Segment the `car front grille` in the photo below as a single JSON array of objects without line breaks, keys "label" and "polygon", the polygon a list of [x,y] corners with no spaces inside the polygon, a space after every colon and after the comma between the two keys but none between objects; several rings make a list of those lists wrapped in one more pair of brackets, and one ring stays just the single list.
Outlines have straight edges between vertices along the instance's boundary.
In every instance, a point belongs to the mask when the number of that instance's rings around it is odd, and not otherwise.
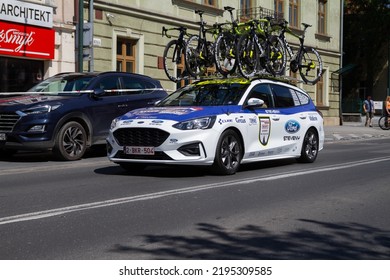
[{"label": "car front grille", "polygon": [[18,114],[14,113],[8,113],[2,112],[4,113],[0,113],[0,132],[12,132],[13,129],[15,125],[20,118],[20,117]]},{"label": "car front grille", "polygon": [[160,129],[152,128],[123,128],[116,130],[113,134],[118,143],[122,146],[144,146],[157,147],[161,145],[168,137],[169,133],[164,131]]},{"label": "car front grille", "polygon": [[118,151],[114,158],[126,159],[130,159],[155,160],[173,160],[173,159],[163,152],[157,151],[156,151],[154,155],[130,155],[126,154],[122,151]]}]

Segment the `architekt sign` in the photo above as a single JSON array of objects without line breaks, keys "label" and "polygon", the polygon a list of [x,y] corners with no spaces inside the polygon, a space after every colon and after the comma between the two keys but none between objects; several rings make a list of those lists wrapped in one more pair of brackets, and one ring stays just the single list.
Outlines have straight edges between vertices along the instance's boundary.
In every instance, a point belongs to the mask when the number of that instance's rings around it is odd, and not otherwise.
[{"label": "architekt sign", "polygon": [[0,22],[0,55],[21,56],[33,58],[54,59],[54,36],[55,32],[54,29],[41,28],[27,25],[15,24]]},{"label": "architekt sign", "polygon": [[51,28],[53,27],[53,8],[45,6],[34,4],[26,2],[11,0],[0,0],[0,19],[3,20],[25,24]]}]

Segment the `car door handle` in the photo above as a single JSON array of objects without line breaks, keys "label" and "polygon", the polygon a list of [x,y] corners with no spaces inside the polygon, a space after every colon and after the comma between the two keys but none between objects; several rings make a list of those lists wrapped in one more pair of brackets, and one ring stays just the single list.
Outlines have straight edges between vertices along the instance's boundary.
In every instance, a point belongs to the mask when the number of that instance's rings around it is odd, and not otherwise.
[{"label": "car door handle", "polygon": [[272,116],[272,120],[277,121],[281,120],[280,119],[280,116]]},{"label": "car door handle", "polygon": [[304,114],[301,114],[300,117],[302,119],[306,119],[308,117]]}]

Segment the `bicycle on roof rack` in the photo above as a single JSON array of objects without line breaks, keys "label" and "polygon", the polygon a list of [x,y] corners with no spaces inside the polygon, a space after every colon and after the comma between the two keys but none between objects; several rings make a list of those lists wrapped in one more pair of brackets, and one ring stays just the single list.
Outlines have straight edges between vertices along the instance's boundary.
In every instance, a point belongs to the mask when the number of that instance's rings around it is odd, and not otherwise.
[{"label": "bicycle on roof rack", "polygon": [[227,25],[231,27],[223,30],[219,34],[215,42],[215,48],[214,52],[215,56],[215,64],[218,71],[224,76],[233,75],[236,71],[237,66],[236,53],[236,46],[238,42],[239,38],[242,33],[242,29],[245,23],[240,23],[234,19],[233,12],[234,8],[225,5],[224,10],[230,12],[231,22],[225,23],[220,25]]},{"label": "bicycle on roof rack", "polygon": [[[304,45],[306,29],[312,26],[303,22],[302,24],[304,27],[302,36],[295,33],[287,26],[288,22],[283,19],[282,23],[278,23],[272,24],[275,30],[275,26],[281,28],[278,37],[280,38],[284,45],[290,58],[289,60],[290,64],[290,70],[295,73],[299,71],[301,77],[305,83],[310,84],[316,84],[321,77],[323,69],[323,65],[321,57],[317,50],[313,47],[309,47]],[[285,33],[291,34],[293,36],[299,39],[300,44],[298,50],[294,53],[286,38]]]},{"label": "bicycle on roof rack", "polygon": [[198,35],[192,35],[187,41],[185,53],[186,57],[185,58],[186,68],[189,73],[192,77],[196,78],[205,74],[208,68],[214,66],[214,43],[207,40],[206,35],[207,32],[213,33],[214,35],[218,34],[221,30],[221,24],[214,24],[213,28],[206,29],[206,23],[203,19],[203,15],[204,11],[196,10],[195,13],[199,14],[200,18],[199,27],[199,31]]},{"label": "bicycle on roof rack", "polygon": [[[168,28],[162,27],[162,37],[166,36],[167,38],[171,38],[171,35],[168,34],[168,31],[176,30],[179,31],[179,35],[177,39],[171,40],[165,47],[163,55],[163,64],[164,70],[167,76],[170,80],[174,82],[178,82],[184,79],[189,79],[190,77],[187,73],[185,66],[185,52],[186,42],[185,37],[190,35],[187,32],[187,27],[181,27]],[[183,71],[180,71],[180,67],[184,68]]]},{"label": "bicycle on roof rack", "polygon": [[255,19],[251,20],[246,23],[249,27],[249,31],[240,36],[237,46],[236,52],[237,56],[238,69],[242,76],[248,79],[260,73],[269,73],[274,76],[283,74],[285,69],[285,49],[283,43],[279,37],[271,34],[270,19],[268,18],[264,18],[260,19]]}]

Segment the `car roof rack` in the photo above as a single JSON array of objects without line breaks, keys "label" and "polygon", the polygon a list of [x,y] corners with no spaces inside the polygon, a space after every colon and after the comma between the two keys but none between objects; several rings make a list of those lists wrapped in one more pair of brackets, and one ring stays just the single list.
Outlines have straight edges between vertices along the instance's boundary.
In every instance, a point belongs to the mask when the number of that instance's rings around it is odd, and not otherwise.
[{"label": "car roof rack", "polygon": [[202,81],[206,80],[227,79],[244,79],[250,81],[260,79],[268,79],[281,82],[287,83],[292,85],[296,85],[299,83],[303,83],[303,81],[293,77],[287,76],[274,76],[270,74],[264,73],[260,73],[255,75],[251,78],[247,79],[240,75],[233,75],[223,76],[220,74],[213,75],[201,76],[198,80]]}]

